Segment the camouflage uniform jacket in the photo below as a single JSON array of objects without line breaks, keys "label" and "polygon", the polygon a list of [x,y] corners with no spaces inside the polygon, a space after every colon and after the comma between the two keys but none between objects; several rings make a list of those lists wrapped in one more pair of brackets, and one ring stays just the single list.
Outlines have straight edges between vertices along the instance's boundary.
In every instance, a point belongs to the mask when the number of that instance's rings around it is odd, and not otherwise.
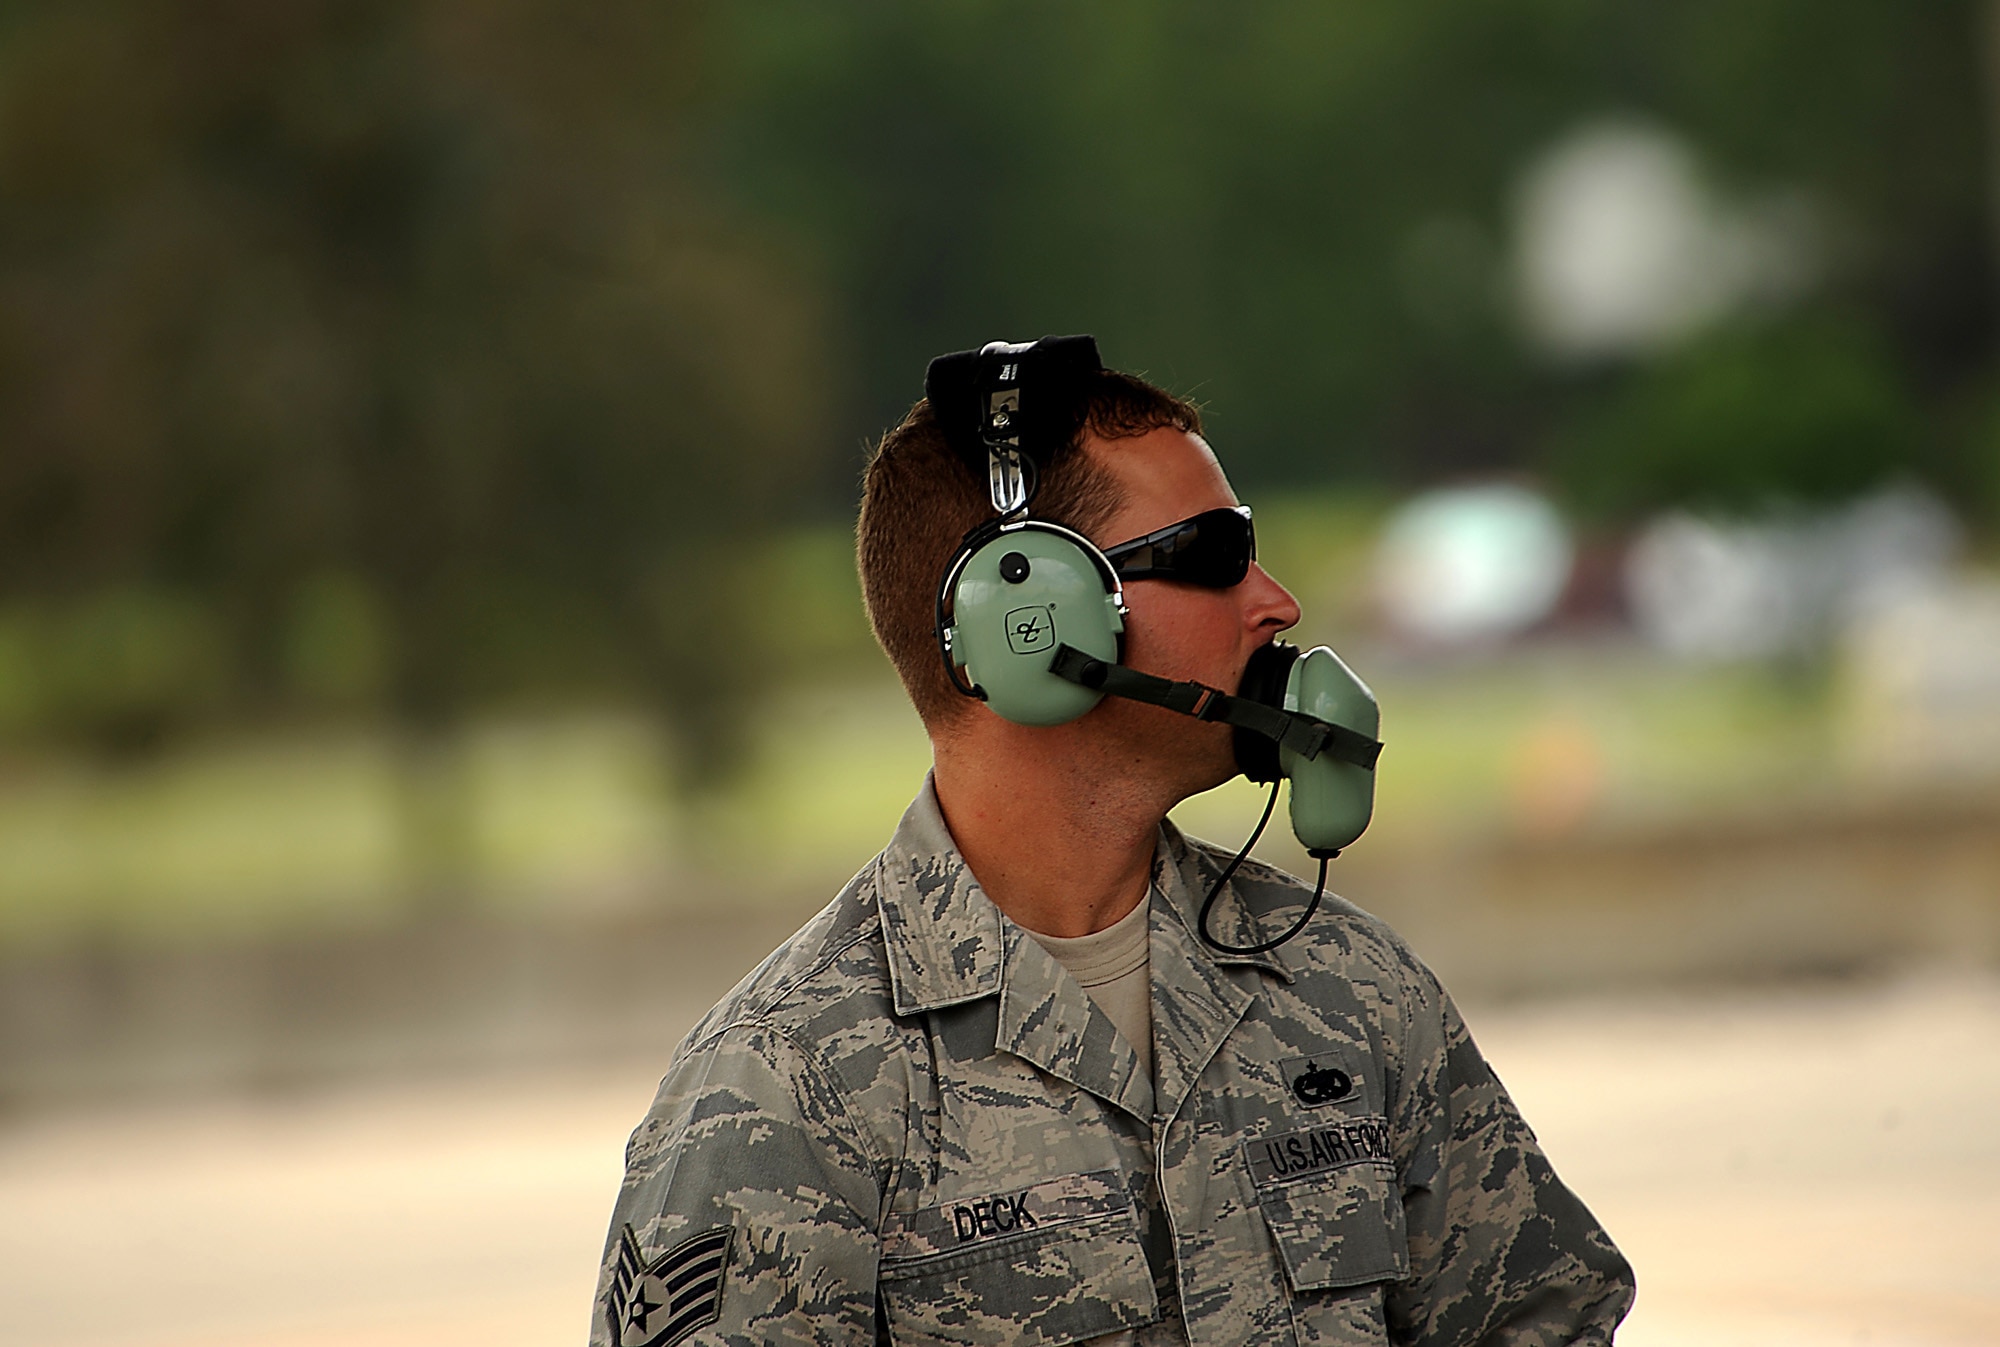
[{"label": "camouflage uniform jacket", "polygon": [[[1062,966],[985,898],[955,849],[927,783],[888,847],[834,901],[721,1001],[680,1044],[650,1112],[632,1136],[599,1286],[593,1343],[629,1347],[786,1342],[1060,1344],[1101,1336],[1137,1344],[1607,1343],[1632,1298],[1631,1272],[1602,1229],[1558,1179],[1434,977],[1382,923],[1330,896],[1305,933],[1275,952],[1235,958],[1212,951],[1194,933],[1198,903],[1226,857],[1164,825],[1150,894],[1155,1079]],[[1305,895],[1290,875],[1247,863],[1217,905],[1219,938],[1243,946],[1295,913]]]}]

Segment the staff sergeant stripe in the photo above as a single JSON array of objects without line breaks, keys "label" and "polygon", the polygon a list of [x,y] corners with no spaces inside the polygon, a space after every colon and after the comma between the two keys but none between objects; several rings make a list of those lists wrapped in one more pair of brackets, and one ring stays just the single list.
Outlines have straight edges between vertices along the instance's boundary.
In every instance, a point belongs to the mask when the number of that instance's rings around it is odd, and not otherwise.
[{"label": "staff sergeant stripe", "polygon": [[718,1306],[712,1304],[696,1305],[670,1322],[665,1330],[664,1343],[671,1344],[681,1335],[717,1316]]},{"label": "staff sergeant stripe", "polygon": [[719,1273],[722,1263],[722,1250],[717,1249],[711,1257],[664,1282],[668,1291],[675,1294],[677,1299],[683,1285],[706,1274]]},{"label": "staff sergeant stripe", "polygon": [[622,1230],[617,1264],[606,1307],[619,1347],[669,1347],[692,1330],[719,1317],[721,1295],[732,1236],[731,1227],[717,1227],[682,1242],[649,1265],[642,1264],[636,1239],[629,1225]]}]

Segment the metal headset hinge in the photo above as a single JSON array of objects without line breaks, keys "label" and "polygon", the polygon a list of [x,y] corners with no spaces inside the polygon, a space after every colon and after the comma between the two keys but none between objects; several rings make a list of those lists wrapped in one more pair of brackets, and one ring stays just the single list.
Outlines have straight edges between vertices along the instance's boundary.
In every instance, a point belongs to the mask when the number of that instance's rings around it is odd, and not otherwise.
[{"label": "metal headset hinge", "polygon": [[1019,359],[1008,359],[1026,351],[1033,343],[1012,344],[993,341],[981,350],[982,356],[1002,356],[995,384],[987,389],[979,433],[988,453],[990,502],[997,513],[1004,517],[1024,511],[1028,500],[1028,478],[1020,446],[1021,391]]}]

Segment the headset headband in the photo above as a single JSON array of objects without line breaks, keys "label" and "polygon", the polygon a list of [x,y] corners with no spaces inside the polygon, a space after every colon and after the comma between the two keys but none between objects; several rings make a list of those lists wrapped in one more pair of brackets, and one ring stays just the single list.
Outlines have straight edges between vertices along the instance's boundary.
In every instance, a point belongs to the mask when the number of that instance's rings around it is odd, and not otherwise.
[{"label": "headset headband", "polygon": [[1040,474],[1072,442],[1082,419],[1083,397],[1089,377],[1103,369],[1093,336],[1047,336],[1033,343],[991,342],[981,349],[938,356],[928,365],[925,394],[946,440],[975,473],[986,478],[993,509],[1002,519],[1025,513]]}]

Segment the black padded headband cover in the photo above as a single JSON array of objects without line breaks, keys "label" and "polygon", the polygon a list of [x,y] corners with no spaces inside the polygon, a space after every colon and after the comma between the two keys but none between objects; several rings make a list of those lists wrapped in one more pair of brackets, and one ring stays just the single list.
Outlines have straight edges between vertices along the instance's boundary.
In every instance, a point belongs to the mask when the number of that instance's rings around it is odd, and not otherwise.
[{"label": "black padded headband cover", "polygon": [[965,351],[941,355],[930,361],[925,380],[925,395],[948,442],[983,482],[987,474],[987,452],[980,434],[984,391],[996,386],[1002,362],[1019,362],[1018,382],[1021,389],[1020,448],[1040,468],[1046,468],[1054,456],[1073,440],[1081,423],[1085,396],[1091,376],[1103,369],[1094,339],[1091,335],[1045,336],[1019,355]]}]

